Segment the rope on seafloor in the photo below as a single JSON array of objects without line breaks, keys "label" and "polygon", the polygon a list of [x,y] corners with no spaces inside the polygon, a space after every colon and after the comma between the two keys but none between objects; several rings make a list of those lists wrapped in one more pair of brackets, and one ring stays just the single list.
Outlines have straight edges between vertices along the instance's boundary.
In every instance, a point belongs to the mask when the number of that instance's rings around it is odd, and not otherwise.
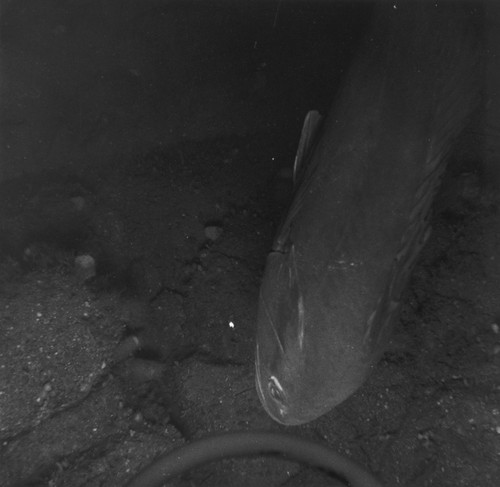
[{"label": "rope on seafloor", "polygon": [[280,454],[286,458],[298,461],[331,472],[344,479],[353,487],[383,487],[381,482],[363,467],[355,462],[337,453],[326,446],[314,441],[293,436],[285,433],[244,431],[216,435],[197,440],[182,447],[162,455],[138,474],[128,483],[126,487],[154,487],[159,486],[178,475],[210,462],[231,457],[247,456],[268,453]]}]

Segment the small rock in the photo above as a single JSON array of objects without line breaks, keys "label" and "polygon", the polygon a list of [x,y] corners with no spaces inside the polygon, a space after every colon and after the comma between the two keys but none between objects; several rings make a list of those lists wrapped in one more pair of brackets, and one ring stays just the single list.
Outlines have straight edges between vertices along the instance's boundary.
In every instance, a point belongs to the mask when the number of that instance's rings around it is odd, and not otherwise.
[{"label": "small rock", "polygon": [[149,382],[155,380],[162,380],[167,369],[167,365],[156,361],[137,358],[122,362],[122,365],[115,368],[116,373],[128,384],[136,385]]},{"label": "small rock", "polygon": [[85,200],[84,198],[80,196],[75,196],[77,197],[72,197],[70,200],[74,206],[74,208],[78,211],[82,211],[85,207],[86,205]]},{"label": "small rock", "polygon": [[214,241],[218,239],[221,235],[223,233],[223,229],[222,228],[218,226],[210,225],[211,226],[206,226],[204,230],[205,236],[207,238],[212,241]]},{"label": "small rock", "polygon": [[140,296],[142,296],[151,299],[158,295],[161,291],[163,284],[162,276],[160,271],[153,263],[149,263],[142,259],[138,259],[133,261],[128,267],[127,274],[130,287]]},{"label": "small rock", "polygon": [[93,257],[89,255],[80,255],[75,258],[75,269],[77,277],[83,281],[85,281],[95,276],[96,274],[96,266],[95,261]]},{"label": "small rock", "polygon": [[113,363],[118,363],[132,356],[136,352],[141,349],[141,343],[140,339],[136,336],[132,335],[132,336],[127,337],[118,344],[113,353]]},{"label": "small rock", "polygon": [[152,315],[152,311],[148,304],[141,300],[132,300],[130,299],[123,302],[120,306],[120,312],[118,319],[130,332],[137,332],[149,326],[153,318]]}]

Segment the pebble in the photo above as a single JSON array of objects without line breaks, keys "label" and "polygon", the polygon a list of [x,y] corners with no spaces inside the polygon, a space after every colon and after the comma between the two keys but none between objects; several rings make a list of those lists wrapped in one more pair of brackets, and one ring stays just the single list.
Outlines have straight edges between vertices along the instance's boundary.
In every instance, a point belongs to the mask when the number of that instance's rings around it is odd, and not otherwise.
[{"label": "pebble", "polygon": [[205,227],[204,231],[205,235],[206,238],[212,241],[214,241],[218,239],[222,234],[223,233],[223,229],[218,226],[210,225]]},{"label": "pebble", "polygon": [[134,335],[127,337],[118,344],[113,353],[113,363],[118,363],[130,357],[141,348],[141,343],[138,337]]},{"label": "pebble", "polygon": [[136,292],[141,296],[151,299],[156,296],[161,290],[163,285],[162,276],[159,269],[154,265],[143,260],[138,260],[131,263],[129,267],[128,272],[130,283],[134,290]]},{"label": "pebble", "polygon": [[84,198],[80,196],[77,196],[70,199],[70,200],[74,206],[74,208],[78,211],[82,211],[85,207],[86,205],[85,200]]},{"label": "pebble", "polygon": [[167,368],[166,364],[150,360],[137,358],[130,361],[124,373],[123,379],[124,378],[131,382],[136,384],[149,382],[153,380],[162,380],[164,374]]},{"label": "pebble", "polygon": [[96,265],[95,260],[92,256],[88,255],[80,255],[75,258],[75,270],[77,277],[83,281],[85,281],[95,276],[96,274]]}]

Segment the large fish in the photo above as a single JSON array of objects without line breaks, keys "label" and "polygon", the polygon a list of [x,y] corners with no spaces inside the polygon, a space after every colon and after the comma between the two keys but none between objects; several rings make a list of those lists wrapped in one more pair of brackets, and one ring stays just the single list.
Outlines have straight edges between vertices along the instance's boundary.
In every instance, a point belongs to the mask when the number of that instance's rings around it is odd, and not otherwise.
[{"label": "large fish", "polygon": [[[398,315],[401,296],[417,257],[429,234],[429,212],[449,153],[478,100],[480,77],[475,6],[464,7],[453,2],[393,2],[377,6],[370,31],[349,71],[332,109],[323,124],[315,111],[307,116],[295,166],[297,188],[289,211],[281,226],[269,255],[260,292],[256,354],[256,385],[261,402],[273,419],[284,424],[301,424],[317,418],[351,395],[364,381],[383,351]],[[311,137],[311,127],[319,127],[317,137]]]}]

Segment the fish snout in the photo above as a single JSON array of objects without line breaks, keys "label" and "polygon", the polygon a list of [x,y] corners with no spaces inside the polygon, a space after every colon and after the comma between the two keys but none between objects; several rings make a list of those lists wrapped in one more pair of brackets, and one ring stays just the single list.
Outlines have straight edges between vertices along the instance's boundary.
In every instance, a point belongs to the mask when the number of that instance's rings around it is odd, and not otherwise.
[{"label": "fish snout", "polygon": [[294,413],[290,393],[291,393],[283,382],[275,375],[270,372],[266,367],[262,367],[257,350],[255,366],[256,368],[256,387],[261,404],[270,417],[277,422],[284,425],[288,425],[301,424],[303,421],[296,419]]},{"label": "fish snout", "polygon": [[279,381],[275,376],[270,376],[262,373],[257,370],[256,377],[256,388],[262,405],[268,414],[276,421],[282,424],[289,424],[286,420],[288,409],[286,392]]}]

